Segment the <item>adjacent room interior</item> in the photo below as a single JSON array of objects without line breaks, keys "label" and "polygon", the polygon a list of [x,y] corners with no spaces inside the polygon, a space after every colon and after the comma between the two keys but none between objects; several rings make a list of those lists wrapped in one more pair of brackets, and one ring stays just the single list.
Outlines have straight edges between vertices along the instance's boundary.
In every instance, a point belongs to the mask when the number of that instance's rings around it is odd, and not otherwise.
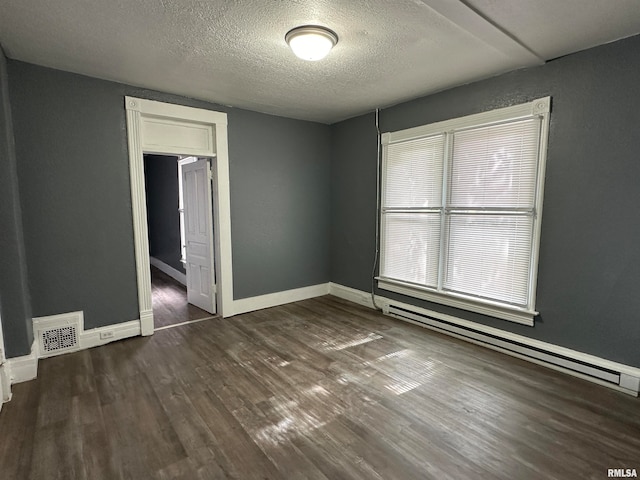
[{"label": "adjacent room interior", "polygon": [[197,157],[189,156],[173,156],[144,154],[144,169],[146,200],[153,315],[155,329],[206,319],[214,318],[215,312],[209,312],[189,303],[187,292],[185,208],[183,182],[183,166],[198,161]]},{"label": "adjacent room interior", "polygon": [[3,4],[0,22],[0,477],[13,479],[84,478],[376,479],[445,478],[546,479],[636,477],[640,466],[640,307],[639,126],[640,12],[636,0],[567,0],[560,2],[465,1],[195,2],[178,0],[131,2],[121,9],[107,2],[25,0]]}]

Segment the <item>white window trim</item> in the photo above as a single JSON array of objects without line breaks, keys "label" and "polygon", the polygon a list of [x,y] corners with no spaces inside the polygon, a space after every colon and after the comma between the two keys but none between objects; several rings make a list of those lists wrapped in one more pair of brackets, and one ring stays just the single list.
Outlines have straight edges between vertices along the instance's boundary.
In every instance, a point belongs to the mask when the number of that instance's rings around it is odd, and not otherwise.
[{"label": "white window trim", "polygon": [[453,292],[438,292],[427,287],[420,286],[382,277],[377,277],[379,288],[428,301],[462,309],[530,326],[534,325],[534,318],[539,312],[524,309],[520,309],[516,307],[506,307],[501,304],[487,300],[477,299]]},{"label": "white window trim", "polygon": [[[535,309],[538,265],[547,149],[551,97],[544,97],[522,104],[403,130],[382,134],[383,157],[382,184],[383,192],[386,184],[386,170],[383,165],[386,161],[387,146],[391,144],[441,134],[445,134],[471,127],[487,126],[504,122],[535,117],[541,117],[541,125],[537,177],[536,196],[533,230],[531,263],[529,287],[529,305],[523,308],[441,290],[436,290],[423,286],[400,281],[382,276],[376,277],[379,288],[409,296],[466,310],[530,326],[534,326],[534,317],[539,314]],[[383,227],[380,241],[383,246],[385,233]]]}]

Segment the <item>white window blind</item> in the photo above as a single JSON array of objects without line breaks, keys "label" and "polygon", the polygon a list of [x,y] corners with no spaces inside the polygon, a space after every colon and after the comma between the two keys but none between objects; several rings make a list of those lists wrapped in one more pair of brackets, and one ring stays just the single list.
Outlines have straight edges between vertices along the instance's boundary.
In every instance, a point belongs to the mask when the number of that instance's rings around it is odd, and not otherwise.
[{"label": "white window blind", "polygon": [[419,297],[472,310],[480,303],[482,313],[487,313],[487,304],[495,308],[495,316],[530,324],[535,313],[535,292],[546,144],[550,99],[546,98],[518,106],[389,134],[383,135],[383,184],[381,214],[381,261],[379,286],[393,290],[396,284],[404,294],[413,289]]},{"label": "white window blind", "polygon": [[383,229],[387,234],[384,239],[384,261],[382,269],[390,276],[408,282],[436,287],[438,278],[441,220],[444,135],[437,136],[418,139],[388,146],[390,153],[386,171],[387,179],[383,203]]},{"label": "white window blind", "polygon": [[452,291],[524,307],[527,307],[528,295],[532,229],[532,218],[528,216],[481,214],[477,215],[453,214],[447,218],[449,232],[446,259],[446,272],[444,280],[444,289]]},{"label": "white window blind", "polygon": [[385,236],[383,248],[385,252],[383,265],[382,269],[388,277],[432,287],[437,287],[439,260],[440,236],[441,219],[439,214],[427,213],[389,213],[384,216],[384,229],[387,233]]},{"label": "white window blind", "polygon": [[535,118],[522,121],[516,121],[494,126],[476,128],[454,133],[451,167],[450,190],[449,203],[451,207],[478,207],[523,208],[532,209],[535,203],[537,162],[539,141],[540,119]]},{"label": "white window blind", "polygon": [[442,203],[442,182],[444,143],[444,134],[430,137],[389,145],[386,175],[387,179],[386,187],[384,194],[384,207],[393,208],[419,208],[440,207]]}]

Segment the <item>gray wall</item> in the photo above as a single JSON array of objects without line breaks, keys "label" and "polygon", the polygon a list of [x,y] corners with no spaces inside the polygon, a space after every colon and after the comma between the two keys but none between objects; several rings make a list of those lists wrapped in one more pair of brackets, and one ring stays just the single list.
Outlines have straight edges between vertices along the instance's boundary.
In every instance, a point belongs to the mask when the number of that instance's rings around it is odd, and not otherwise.
[{"label": "gray wall", "polygon": [[144,155],[145,186],[147,205],[147,221],[149,237],[149,251],[150,255],[179,271],[185,273],[184,265],[180,262],[181,254],[180,224],[179,213],[178,156]]},{"label": "gray wall", "polygon": [[374,113],[350,119],[332,126],[331,151],[332,164],[331,173],[331,282],[371,292],[371,277],[375,253],[376,197],[376,171],[377,137]]},{"label": "gray wall", "polygon": [[132,221],[124,114],[118,92],[122,87],[97,80],[16,62],[9,60],[9,75],[26,251],[33,312],[36,317],[83,310],[87,329],[139,318],[134,258]]},{"label": "gray wall", "polygon": [[[543,66],[514,72],[450,90],[383,110],[380,114],[381,131],[393,131],[524,102],[542,96],[552,95],[552,105],[536,308],[541,312],[533,328],[428,303],[381,291],[384,295],[495,327],[635,366],[640,366],[640,213],[640,133],[640,92],[638,85],[640,66],[640,35],[552,61]],[[332,281],[370,292],[371,259],[374,251],[375,185],[375,133],[371,114],[332,125]]]},{"label": "gray wall", "polygon": [[329,193],[327,187],[330,166],[329,151],[330,128],[325,125],[293,120],[240,110],[96,79],[10,60],[8,66],[27,259],[34,315],[39,316],[84,309],[86,329],[138,318],[124,100],[125,95],[228,112],[234,285],[234,298],[242,298],[322,283],[329,281]]},{"label": "gray wall", "polygon": [[330,172],[330,129],[327,125],[242,112],[242,117],[234,115],[229,118],[229,135],[234,288],[234,298],[242,298],[329,282],[330,196],[328,187]]},{"label": "gray wall", "polygon": [[6,59],[0,47],[0,318],[2,322],[6,346],[7,357],[19,356],[28,354],[33,340],[29,294],[27,282],[26,262],[17,177],[13,127],[10,106]]}]

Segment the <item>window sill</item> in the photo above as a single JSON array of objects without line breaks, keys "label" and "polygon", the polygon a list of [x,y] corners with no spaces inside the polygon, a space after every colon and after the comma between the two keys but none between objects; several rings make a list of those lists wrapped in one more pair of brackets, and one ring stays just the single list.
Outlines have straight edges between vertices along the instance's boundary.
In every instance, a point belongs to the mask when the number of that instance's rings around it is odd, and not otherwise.
[{"label": "window sill", "polygon": [[378,287],[381,289],[428,301],[445,305],[525,325],[530,326],[534,326],[534,318],[539,312],[512,307],[503,306],[489,302],[485,302],[460,295],[450,294],[443,294],[413,285],[394,280],[378,277]]}]

